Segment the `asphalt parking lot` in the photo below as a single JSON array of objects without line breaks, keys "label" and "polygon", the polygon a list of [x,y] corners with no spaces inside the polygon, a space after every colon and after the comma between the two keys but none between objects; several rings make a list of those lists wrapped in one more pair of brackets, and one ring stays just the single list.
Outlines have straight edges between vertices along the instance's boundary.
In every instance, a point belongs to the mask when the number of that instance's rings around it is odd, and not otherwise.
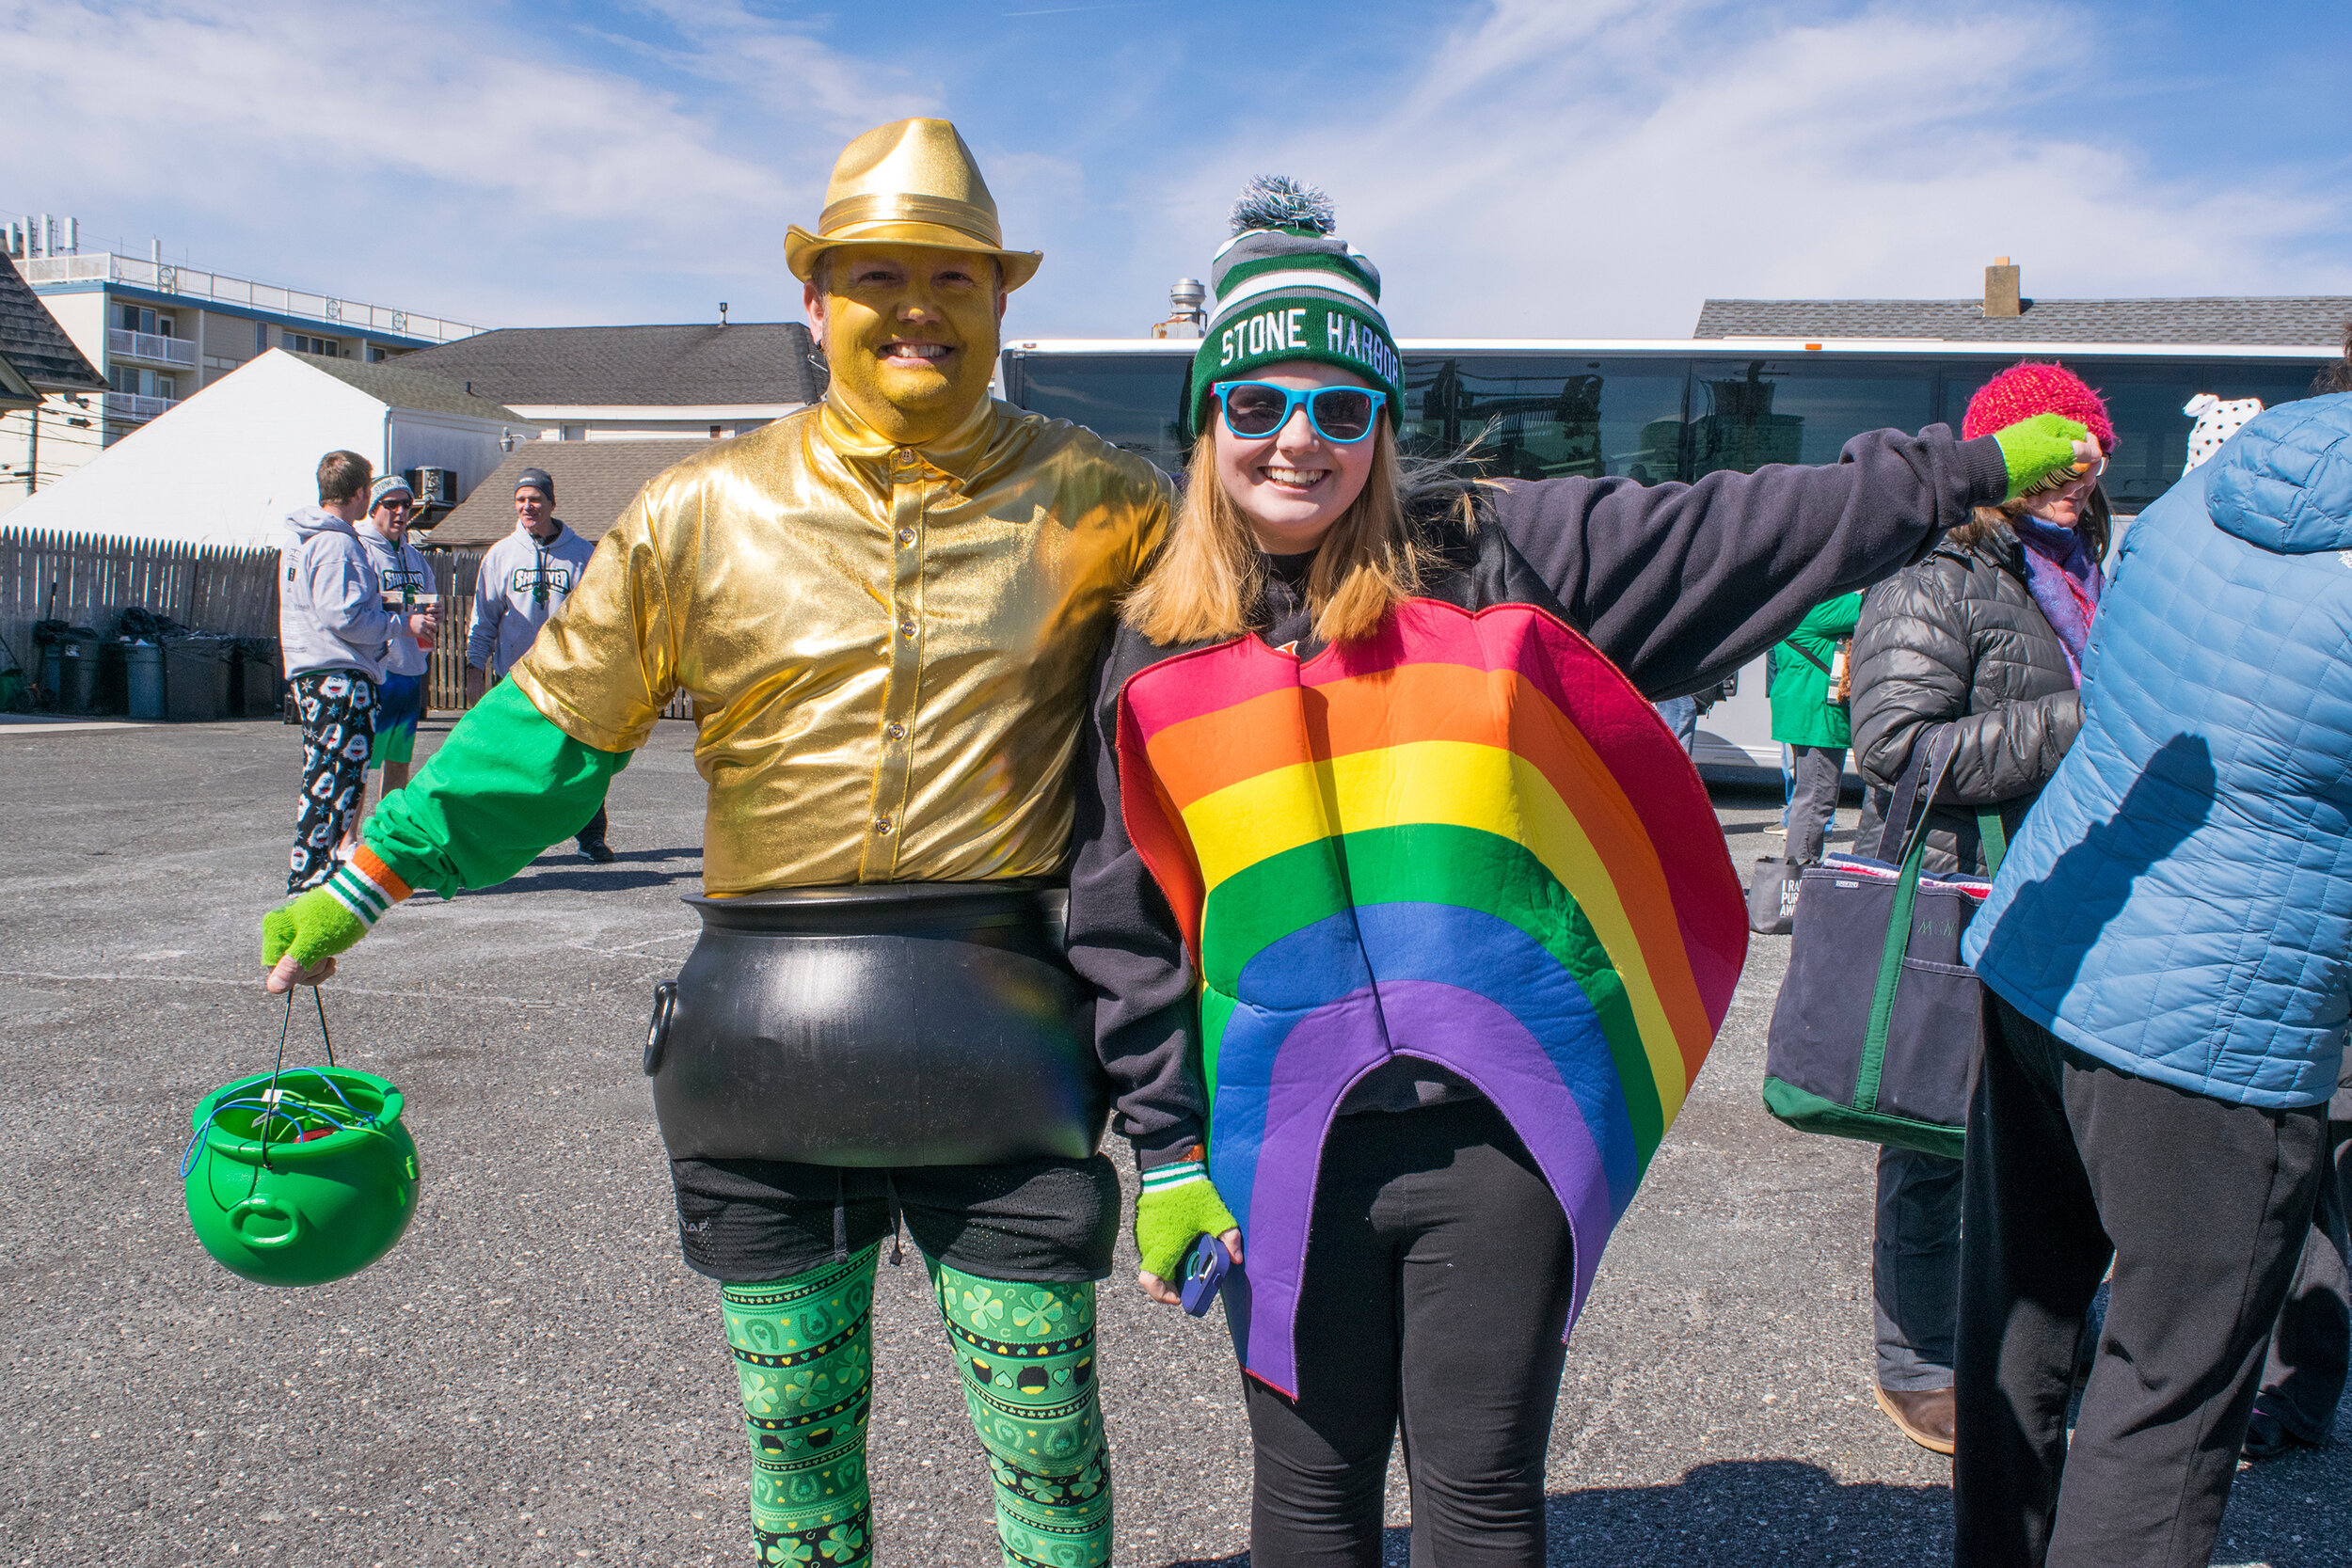
[{"label": "asphalt parking lot", "polygon": [[[638,1060],[651,986],[674,972],[693,939],[702,800],[685,723],[666,723],[612,790],[612,866],[553,852],[503,888],[396,910],[325,992],[340,1057],[399,1082],[425,1170],[420,1216],[397,1251],[355,1279],[302,1291],[253,1287],[214,1265],[188,1232],[177,1170],[192,1105],[214,1085],[270,1064],[282,1007],[260,989],[258,916],[281,890],[299,736],[274,722],[0,732],[0,1290],[8,1315],[0,1398],[0,1562],[51,1565],[747,1563],[744,1446],[712,1287],[679,1262],[666,1174]],[[1870,1148],[1788,1132],[1757,1102],[1764,1035],[1787,940],[1757,939],[1727,1029],[1610,1250],[1572,1349],[1550,1454],[1554,1563],[1931,1563],[1948,1560],[1948,1464],[1901,1439],[1868,1396]],[[1149,1304],[1132,1286],[1132,1255],[1103,1291],[1103,1379],[1119,1499],[1118,1563],[1141,1568],[1247,1563],[1248,1441],[1223,1328]],[[882,1563],[993,1565],[987,1486],[920,1267],[882,1269],[872,1463]],[[2315,1568],[2352,1558],[2352,1448],[2342,1442],[2241,1473],[2219,1561]],[[1718,813],[1744,872],[1778,803],[1724,793]],[[294,1014],[295,1055],[315,1056],[316,1020]]]}]

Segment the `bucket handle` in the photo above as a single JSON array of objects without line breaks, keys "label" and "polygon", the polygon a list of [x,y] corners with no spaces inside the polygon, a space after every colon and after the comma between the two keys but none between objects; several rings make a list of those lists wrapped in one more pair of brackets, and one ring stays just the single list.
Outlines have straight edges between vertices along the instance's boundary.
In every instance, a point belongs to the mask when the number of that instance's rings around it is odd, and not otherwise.
[{"label": "bucket handle", "polygon": [[[263,1249],[274,1249],[289,1245],[298,1238],[304,1227],[299,1211],[273,1196],[256,1195],[244,1199],[228,1212],[228,1222],[246,1246]],[[246,1217],[264,1215],[283,1219],[286,1228],[282,1234],[272,1236],[250,1235],[245,1231]]]},{"label": "bucket handle", "polygon": [[667,1038],[677,1007],[678,989],[675,981],[664,981],[655,988],[655,1004],[643,1060],[643,1070],[646,1077],[657,1075],[665,1051]]}]

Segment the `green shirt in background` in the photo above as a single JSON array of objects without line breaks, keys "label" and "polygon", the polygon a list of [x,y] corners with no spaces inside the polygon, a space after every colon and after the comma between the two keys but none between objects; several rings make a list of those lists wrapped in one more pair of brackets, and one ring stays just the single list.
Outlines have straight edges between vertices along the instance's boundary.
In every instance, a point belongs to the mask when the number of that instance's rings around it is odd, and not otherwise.
[{"label": "green shirt in background", "polygon": [[1791,745],[1844,749],[1851,743],[1848,705],[1829,702],[1830,674],[1838,642],[1853,636],[1864,594],[1856,591],[1813,608],[1788,640],[1773,649],[1772,675],[1768,689],[1773,740]]}]

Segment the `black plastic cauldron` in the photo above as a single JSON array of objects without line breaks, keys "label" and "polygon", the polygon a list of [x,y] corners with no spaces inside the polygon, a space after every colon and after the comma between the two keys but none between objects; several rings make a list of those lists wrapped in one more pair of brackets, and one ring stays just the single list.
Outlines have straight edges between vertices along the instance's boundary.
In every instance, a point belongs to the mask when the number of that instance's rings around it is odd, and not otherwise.
[{"label": "black plastic cauldron", "polygon": [[1092,1043],[1092,996],[1061,954],[1059,886],[1038,881],[817,888],[722,898],[690,897],[705,927],[675,983],[660,987],[644,1060],[666,1148],[674,1158],[779,1160],[848,1166],[1006,1164],[1047,1155],[1083,1159],[1098,1148],[1110,1098]]}]

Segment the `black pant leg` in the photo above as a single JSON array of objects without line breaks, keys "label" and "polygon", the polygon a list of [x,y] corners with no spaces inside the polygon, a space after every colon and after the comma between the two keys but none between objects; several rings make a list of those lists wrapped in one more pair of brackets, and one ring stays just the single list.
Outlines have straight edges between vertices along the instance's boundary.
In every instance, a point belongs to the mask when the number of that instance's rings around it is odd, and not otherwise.
[{"label": "black pant leg", "polygon": [[2280,1112],[2221,1101],[2118,1072],[2069,1052],[2060,1070],[2068,1117],[2116,1259],[2100,1350],[2078,1415],[2048,1553],[2050,1564],[2202,1568],[2213,1551],[2272,1329],[2311,1225],[2326,1159],[2328,1127],[2324,1106]]},{"label": "black pant leg", "polygon": [[2065,1418],[2081,1322],[2112,1253],[2061,1098],[2048,1047],[2057,1042],[1996,996],[1991,996],[1984,1059],[1967,1123],[1963,1177],[1959,1326],[1956,1346],[1955,1562],[1964,1568],[2041,1565],[2048,1547],[2067,1452]]},{"label": "black pant leg", "polygon": [[609,825],[606,806],[600,803],[595,816],[575,836],[578,844],[584,847],[589,845],[605,843]]},{"label": "black pant leg", "polygon": [[2352,1360],[2352,1234],[2347,1233],[2347,1214],[2352,1212],[2352,1121],[2331,1120],[2329,1130],[2331,1169],[2324,1176],[2314,1217],[2274,1333],[2257,1404],[2302,1440],[2316,1445],[2328,1440]]},{"label": "black pant leg", "polygon": [[1381,1558],[1383,1497],[1398,1412],[1397,1243],[1374,1215],[1397,1151],[1383,1148],[1380,1125],[1430,1114],[1342,1117],[1327,1143],[1319,1175],[1296,1325],[1298,1397],[1295,1402],[1245,1375],[1244,1402],[1253,1439],[1251,1559],[1254,1568],[1378,1568]]},{"label": "black pant leg", "polygon": [[1471,1135],[1446,1167],[1408,1179],[1409,1209],[1415,1232],[1405,1247],[1402,1274],[1402,1426],[1412,1495],[1412,1561],[1422,1568],[1542,1568],[1546,1551],[1546,1457],[1565,1355],[1563,1335],[1573,1291],[1573,1241],[1560,1203],[1502,1114],[1483,1104],[1453,1115]]}]

